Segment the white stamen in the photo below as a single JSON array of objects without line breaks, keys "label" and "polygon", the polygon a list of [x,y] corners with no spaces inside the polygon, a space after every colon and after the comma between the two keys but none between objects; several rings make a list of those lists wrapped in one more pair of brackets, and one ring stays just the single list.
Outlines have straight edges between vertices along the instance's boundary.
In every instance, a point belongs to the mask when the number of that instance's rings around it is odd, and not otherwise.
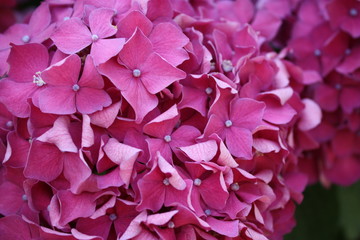
[{"label": "white stamen", "polygon": [[210,95],[213,91],[214,90],[210,87],[209,87],[205,89],[206,94]]},{"label": "white stamen", "polygon": [[322,55],[322,53],[320,49],[316,49],[315,51],[314,49],[314,55],[318,57]]},{"label": "white stamen", "polygon": [[227,127],[231,127],[233,123],[232,122],[231,120],[226,120],[225,123],[226,128]]},{"label": "white stamen", "polygon": [[164,141],[168,143],[171,142],[172,139],[170,135],[167,135],[164,137]]},{"label": "white stamen", "polygon": [[355,8],[351,8],[349,11],[349,15],[353,17],[356,17],[358,14],[358,10]]},{"label": "white stamen", "polygon": [[207,209],[204,211],[207,216],[210,216],[211,214],[211,210],[209,209]]},{"label": "white stamen", "polygon": [[6,127],[11,128],[14,126],[13,122],[11,120],[6,122]]},{"label": "white stamen", "polygon": [[77,91],[81,88],[80,87],[78,84],[74,84],[72,88],[74,92],[75,91],[76,92]]},{"label": "white stamen", "polygon": [[36,72],[35,76],[34,74],[33,77],[33,83],[34,83],[39,87],[40,87],[46,84],[41,77],[41,72]]},{"label": "white stamen", "polygon": [[170,185],[169,179],[167,178],[166,177],[163,181],[163,184],[167,186]]},{"label": "white stamen", "polygon": [[116,220],[117,219],[117,215],[114,213],[113,213],[109,215],[109,219],[112,221]]},{"label": "white stamen", "polygon": [[133,72],[133,76],[136,77],[136,78],[141,76],[141,71],[138,69],[134,69]]},{"label": "white stamen", "polygon": [[236,181],[234,184],[233,182],[230,186],[231,190],[234,191],[238,191],[240,187],[238,183]]},{"label": "white stamen", "polygon": [[98,40],[99,39],[98,35],[94,34],[92,35],[92,39],[94,42]]},{"label": "white stamen", "polygon": [[211,62],[210,65],[210,69],[211,71],[215,71],[216,68],[215,63],[216,62]]},{"label": "white stamen", "polygon": [[29,35],[25,35],[22,37],[22,41],[25,43],[28,43],[30,40],[30,36]]},{"label": "white stamen", "polygon": [[194,185],[196,186],[200,186],[202,182],[201,179],[197,178],[195,179],[194,180]]},{"label": "white stamen", "polygon": [[231,72],[233,69],[233,65],[231,61],[229,60],[223,60],[222,65],[221,64],[223,71],[227,73],[227,72]]},{"label": "white stamen", "polygon": [[168,228],[174,228],[175,226],[174,222],[170,221],[168,223]]},{"label": "white stamen", "polygon": [[22,196],[22,200],[25,201],[29,200],[28,199],[26,194],[23,194]]}]

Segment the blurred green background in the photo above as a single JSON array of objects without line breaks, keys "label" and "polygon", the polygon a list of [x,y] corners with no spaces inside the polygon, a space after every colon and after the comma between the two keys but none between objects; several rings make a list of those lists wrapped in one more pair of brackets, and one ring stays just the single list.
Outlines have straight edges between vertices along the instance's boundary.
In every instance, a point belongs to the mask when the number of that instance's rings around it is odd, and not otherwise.
[{"label": "blurred green background", "polygon": [[297,207],[296,214],[297,225],[292,232],[285,237],[285,240],[360,240],[360,182],[348,187],[333,186],[329,189],[326,189],[319,184],[307,187],[304,193],[304,200],[302,204]]}]

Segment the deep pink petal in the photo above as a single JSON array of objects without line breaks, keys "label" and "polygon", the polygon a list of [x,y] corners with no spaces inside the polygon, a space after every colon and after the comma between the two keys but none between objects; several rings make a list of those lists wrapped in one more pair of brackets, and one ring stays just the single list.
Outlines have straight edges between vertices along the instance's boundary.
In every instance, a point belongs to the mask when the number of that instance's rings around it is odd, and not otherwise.
[{"label": "deep pink petal", "polygon": [[111,39],[100,39],[92,44],[91,53],[90,55],[94,58],[94,62],[96,66],[103,63],[107,61],[114,56],[117,55],[122,48],[125,42],[125,39],[121,38],[115,38]]},{"label": "deep pink petal", "polygon": [[9,78],[17,82],[33,82],[33,77],[37,72],[41,72],[48,66],[49,62],[49,57],[47,48],[41,44],[33,43],[35,44],[16,45],[12,45],[12,47],[9,55],[8,62],[10,65],[9,74],[8,72]]},{"label": "deep pink petal", "polygon": [[238,157],[246,159],[251,159],[252,157],[252,146],[253,142],[252,133],[247,129],[236,127],[234,126],[229,129],[226,134],[226,144],[231,154],[235,156],[236,157]]},{"label": "deep pink petal", "polygon": [[63,157],[64,171],[64,175],[66,179],[70,182],[71,188],[70,186],[70,191],[74,193],[79,193],[79,187],[91,176],[92,172],[88,165],[85,161],[81,155],[80,157],[78,153],[65,153]]},{"label": "deep pink petal", "polygon": [[210,226],[212,230],[222,235],[224,235],[230,237],[237,237],[239,234],[239,220],[233,221],[227,221],[219,220],[213,217],[208,217],[206,220],[206,221]]},{"label": "deep pink petal", "polygon": [[265,104],[251,99],[241,98],[236,98],[238,99],[234,100],[230,103],[231,110],[230,111],[230,119],[233,123],[233,125],[241,128],[245,128],[250,130],[251,131],[261,124],[262,119],[265,107]]},{"label": "deep pink petal", "polygon": [[135,32],[131,37],[125,44],[119,54],[119,62],[124,64],[126,66],[131,70],[138,69],[143,70],[139,68],[147,59],[152,52],[152,45],[150,41],[138,27]]},{"label": "deep pink petal", "polygon": [[105,64],[100,64],[98,68],[99,72],[109,78],[114,85],[120,90],[126,90],[130,88],[130,86],[133,86],[132,81],[134,81],[134,78],[130,69],[128,69],[124,66],[119,64],[116,60],[117,59],[110,59],[110,60],[104,63]]},{"label": "deep pink petal", "polygon": [[71,86],[58,86],[54,87],[48,86],[40,91],[38,94],[38,106],[42,112],[47,113],[57,114],[59,115],[72,114],[76,112],[75,97],[76,93],[73,90]]},{"label": "deep pink petal", "polygon": [[2,196],[0,200],[0,213],[5,216],[10,215],[16,214],[20,211],[22,206],[24,202],[22,198],[22,197],[24,193],[23,189],[16,185],[8,181],[4,181],[0,186],[0,192]]},{"label": "deep pink petal", "polygon": [[186,73],[174,67],[167,62],[157,54],[153,53],[148,56],[147,61],[142,64],[140,69],[142,73],[141,79],[144,84],[146,88],[150,93],[155,94],[161,91],[168,86],[174,82],[178,80],[182,79],[186,77]]},{"label": "deep pink petal", "polygon": [[159,210],[163,204],[165,197],[165,188],[166,186],[162,183],[163,179],[163,175],[161,174],[159,168],[157,171],[156,168],[155,168],[138,181],[138,185],[141,196],[141,200],[137,208],[138,211],[141,211],[145,209],[149,209],[155,212]]},{"label": "deep pink petal", "polygon": [[51,37],[57,47],[63,52],[67,54],[73,54],[78,52],[88,46],[92,43],[91,33],[84,23],[78,18],[72,18],[63,22],[57,29]]},{"label": "deep pink petal", "polygon": [[47,182],[51,181],[58,177],[61,173],[63,169],[62,153],[58,149],[55,145],[39,142],[41,141],[34,141],[31,146],[29,153],[28,159],[24,171],[24,175],[29,178],[32,178]]},{"label": "deep pink petal", "polygon": [[110,97],[104,90],[91,88],[83,87],[85,88],[80,88],[80,89],[76,95],[76,107],[78,111],[79,112],[83,114],[90,114],[103,109],[104,107],[108,107],[111,103],[111,99]]},{"label": "deep pink petal", "polygon": [[151,21],[143,14],[139,11],[132,11],[118,23],[117,28],[118,26],[118,31],[116,35],[117,37],[121,37],[130,38],[137,28],[138,28],[143,32],[145,36],[149,35],[153,27],[153,25]]},{"label": "deep pink petal", "polygon": [[[224,179],[224,177],[221,171],[218,171],[202,181],[200,186],[198,188],[204,202],[210,207],[214,209],[221,209],[225,207],[229,194],[226,187]],[[216,198],[214,197],[214,193],[216,193]]]},{"label": "deep pink petal", "polygon": [[112,25],[112,19],[115,15],[115,11],[113,9],[105,8],[99,8],[92,11],[89,17],[89,24],[92,34],[96,34],[99,38],[105,38],[109,37],[113,35],[117,32],[117,30],[116,26]]},{"label": "deep pink petal", "polygon": [[94,57],[88,55],[86,58],[84,67],[83,72],[79,81],[78,82],[79,86],[82,87],[89,87],[94,88],[101,89],[104,87],[104,83],[102,78],[95,67],[94,62]]},{"label": "deep pink petal", "polygon": [[6,166],[16,167],[14,168],[24,167],[26,163],[26,159],[29,151],[30,145],[29,141],[28,141],[21,137],[14,131],[10,132],[7,136],[7,144],[6,154],[4,159],[2,163]]},{"label": "deep pink petal", "polygon": [[32,238],[28,224],[19,216],[15,215],[11,215],[13,216],[9,216],[1,218],[0,219],[0,230],[2,237],[3,240],[17,240],[30,239]]}]

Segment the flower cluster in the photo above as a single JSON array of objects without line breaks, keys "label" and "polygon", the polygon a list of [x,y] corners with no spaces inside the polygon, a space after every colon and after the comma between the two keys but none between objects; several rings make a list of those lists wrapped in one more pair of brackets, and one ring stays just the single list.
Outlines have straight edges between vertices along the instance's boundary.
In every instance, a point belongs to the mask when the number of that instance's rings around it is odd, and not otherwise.
[{"label": "flower cluster", "polygon": [[[293,228],[295,204],[302,201],[305,186],[319,178],[325,183],[349,184],[360,178],[359,148],[354,145],[359,141],[360,117],[360,91],[357,56],[360,52],[355,40],[360,34],[356,24],[360,3],[354,0],[340,1],[285,0],[267,1],[238,0],[234,1],[138,0],[46,0],[36,9],[25,23],[14,24],[0,35],[0,157],[2,161],[0,167],[0,230],[3,239],[155,239],[230,239],[255,240],[280,239]],[[319,10],[323,15],[311,14]]]}]

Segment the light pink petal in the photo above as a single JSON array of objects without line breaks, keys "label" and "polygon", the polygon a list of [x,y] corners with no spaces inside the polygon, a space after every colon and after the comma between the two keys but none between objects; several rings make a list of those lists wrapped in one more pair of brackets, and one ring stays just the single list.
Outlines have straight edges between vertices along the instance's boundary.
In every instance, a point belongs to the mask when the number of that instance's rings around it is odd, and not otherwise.
[{"label": "light pink petal", "polygon": [[124,45],[125,43],[125,39],[123,38],[115,38],[111,39],[100,39],[92,44],[91,52],[90,55],[94,58],[94,62],[96,66],[103,63],[107,61],[114,56],[118,54]]},{"label": "light pink petal", "polygon": [[74,84],[78,82],[79,75],[81,66],[81,61],[79,56],[75,54],[74,54],[51,66],[41,73],[41,77],[46,84],[49,84],[59,86],[67,86],[71,89]]},{"label": "light pink petal", "polygon": [[296,111],[288,104],[283,105],[285,106],[281,106],[280,102],[276,101],[272,99],[268,99],[266,102],[266,108],[265,110],[263,119],[272,123],[277,124],[285,124],[289,123],[296,114]]},{"label": "light pink petal", "polygon": [[112,25],[112,19],[115,15],[115,11],[113,9],[103,8],[99,8],[92,11],[89,17],[89,24],[92,34],[96,34],[99,38],[105,38],[109,37],[113,35],[117,32],[117,30],[116,26]]},{"label": "light pink petal", "polygon": [[92,43],[91,33],[84,23],[78,18],[72,18],[63,22],[57,29],[51,37],[54,43],[58,48],[58,49],[67,54],[73,54],[78,52],[88,46]]},{"label": "light pink petal", "polygon": [[218,148],[217,144],[215,140],[210,140],[208,141],[184,147],[180,147],[181,152],[182,151],[191,159],[198,162],[203,161],[209,161],[213,159],[217,152]]},{"label": "light pink petal", "polygon": [[144,84],[146,88],[150,93],[155,94],[161,91],[168,86],[174,82],[178,80],[182,79],[186,77],[186,73],[174,67],[167,62],[157,54],[153,53],[147,59],[141,66],[142,75],[141,79]]},{"label": "light pink petal", "polygon": [[29,99],[38,88],[35,84],[31,82],[27,83],[19,83],[6,79],[0,80],[0,102],[2,102],[11,113],[18,117],[25,118],[30,115],[30,107],[27,100]]},{"label": "light pink petal", "polygon": [[231,154],[227,148],[222,140],[216,135],[215,135],[218,141],[220,141],[219,146],[220,154],[216,162],[221,165],[223,166],[227,166],[229,167],[234,168],[238,166],[238,164],[231,155]]},{"label": "light pink petal", "polygon": [[79,86],[84,87],[89,87],[94,88],[101,89],[105,86],[104,85],[103,79],[95,67],[94,62],[94,57],[93,57],[89,55],[86,58],[84,67],[83,72],[79,81],[78,82]]},{"label": "light pink petal", "polygon": [[300,115],[300,119],[298,123],[299,130],[300,129],[304,131],[307,131],[314,128],[318,125],[320,124],[322,117],[322,113],[320,108],[313,100],[309,99],[303,99],[302,102],[304,103],[305,107],[301,113]]},{"label": "light pink petal", "polygon": [[58,177],[61,173],[63,169],[63,165],[62,154],[57,147],[51,144],[45,143],[38,141],[34,141],[31,146],[28,158],[27,163],[24,170],[24,175],[29,178],[32,178],[47,182],[51,181]]},{"label": "light pink petal", "polygon": [[80,87],[80,89],[76,95],[76,107],[78,111],[79,112],[83,114],[90,114],[103,109],[104,107],[108,107],[111,103],[111,99],[110,97],[104,90],[91,88],[84,87],[84,88]]},{"label": "light pink petal", "polygon": [[162,57],[169,63],[174,66],[176,66],[180,64],[184,61],[189,58],[188,54],[183,47],[188,44],[189,40],[183,32],[173,24],[165,22],[167,23],[160,23],[155,26],[149,37],[150,41],[152,42],[154,51]]},{"label": "light pink petal", "polygon": [[170,135],[172,132],[179,119],[179,113],[176,105],[174,105],[171,107],[166,111],[145,125],[143,129],[145,133],[151,136],[159,138],[163,138],[167,135]]},{"label": "light pink petal", "polygon": [[48,3],[43,2],[40,6],[36,8],[31,17],[29,22],[29,26],[32,32],[36,34],[41,33],[51,22],[51,14]]},{"label": "light pink petal", "polygon": [[49,57],[47,48],[41,44],[33,43],[35,44],[29,44],[21,45],[17,46],[12,44],[12,47],[7,61],[9,62],[10,68],[8,74],[10,79],[19,82],[33,82],[33,77],[37,72],[42,71],[48,66],[49,62]]},{"label": "light pink petal", "polygon": [[110,159],[112,161],[120,166],[120,174],[121,178],[126,184],[128,186],[130,182],[133,171],[134,164],[139,155],[142,151],[142,150],[133,147],[120,143],[112,137],[104,147],[104,151],[106,154]]},{"label": "light pink petal", "polygon": [[76,112],[75,97],[76,93],[73,90],[71,86],[58,86],[56,87],[48,86],[40,91],[38,94],[38,106],[42,112],[56,114],[61,115],[72,114]]},{"label": "light pink petal", "polygon": [[253,142],[252,133],[247,129],[236,127],[231,127],[231,128],[226,134],[226,144],[231,154],[235,156],[236,157],[238,157],[246,159],[251,159],[252,157],[252,146]]},{"label": "light pink petal", "polygon": [[93,129],[92,129],[90,117],[87,115],[83,115],[82,127],[81,142],[81,147],[91,147],[94,143],[95,140],[93,139],[95,138]]},{"label": "light pink petal", "polygon": [[118,37],[122,37],[129,38],[135,31],[138,28],[143,32],[145,36],[149,35],[153,27],[153,25],[151,21],[144,15],[141,12],[137,11],[132,11],[118,23],[117,28],[118,26],[118,31],[116,35]]},{"label": "light pink petal", "polygon": [[114,122],[119,112],[121,106],[121,102],[117,102],[107,107],[100,111],[98,111],[90,115],[89,115],[92,124],[105,128],[109,128]]},{"label": "light pink petal", "polygon": [[159,154],[158,153],[157,159],[158,157],[158,165],[161,171],[167,175],[172,175],[168,178],[170,183],[175,189],[179,190],[183,190],[186,188],[186,184],[185,182],[174,167]]},{"label": "light pink petal", "polygon": [[138,69],[143,70],[139,68],[147,59],[152,52],[153,52],[152,47],[152,45],[150,41],[138,27],[135,32],[131,37],[125,44],[119,54],[119,62],[123,63],[126,66],[131,70]]},{"label": "light pink petal", "polygon": [[241,98],[237,98],[230,103],[230,119],[233,123],[233,125],[241,128],[245,128],[250,130],[251,131],[261,124],[264,111],[265,107],[265,104],[251,99]]},{"label": "light pink petal", "polygon": [[38,136],[37,140],[45,143],[50,143],[56,145],[59,149],[60,151],[65,152],[71,152],[76,153],[79,151],[74,143],[69,131],[69,126],[70,122],[68,118],[64,116],[60,116],[54,123],[54,127],[49,130],[39,137]]},{"label": "light pink petal", "polygon": [[160,226],[165,224],[171,220],[174,215],[178,213],[178,210],[172,210],[172,211],[161,213],[153,214],[148,216],[145,223],[149,225],[156,225]]},{"label": "light pink petal", "polygon": [[239,234],[239,220],[233,221],[227,221],[219,220],[213,217],[208,217],[207,216],[206,221],[210,226],[212,230],[222,235],[224,235],[230,237],[237,237]]},{"label": "light pink petal", "polygon": [[147,212],[145,211],[143,211],[139,213],[139,215],[134,218],[131,222],[126,230],[120,238],[119,240],[127,240],[132,239],[136,236],[140,234],[143,229],[143,228],[141,225],[141,223],[146,221],[147,216]]}]

